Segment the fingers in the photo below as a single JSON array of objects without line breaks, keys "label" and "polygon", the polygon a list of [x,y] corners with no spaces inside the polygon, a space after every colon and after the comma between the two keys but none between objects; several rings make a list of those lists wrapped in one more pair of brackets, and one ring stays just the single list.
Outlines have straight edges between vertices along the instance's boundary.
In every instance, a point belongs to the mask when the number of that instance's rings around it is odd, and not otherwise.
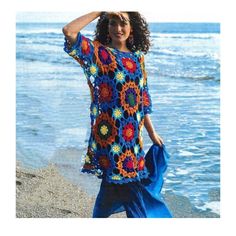
[{"label": "fingers", "polygon": [[111,19],[112,17],[116,17],[120,18],[119,14],[117,13],[119,12],[107,12],[106,16],[107,16],[108,19]]},{"label": "fingers", "polygon": [[108,19],[112,19],[110,18],[115,17],[119,18],[119,20],[123,22],[123,21],[127,22],[129,20],[121,13],[123,12],[107,12],[107,15]]},{"label": "fingers", "polygon": [[160,146],[162,146],[164,143],[163,139],[158,135],[156,137],[156,143]]},{"label": "fingers", "polygon": [[164,144],[164,142],[162,138],[160,137],[159,136],[161,144]]},{"label": "fingers", "polygon": [[120,11],[119,15],[122,21],[127,22],[129,21],[127,17],[125,17]]},{"label": "fingers", "polygon": [[163,145],[163,143],[159,138],[158,140],[158,145],[161,146]]}]

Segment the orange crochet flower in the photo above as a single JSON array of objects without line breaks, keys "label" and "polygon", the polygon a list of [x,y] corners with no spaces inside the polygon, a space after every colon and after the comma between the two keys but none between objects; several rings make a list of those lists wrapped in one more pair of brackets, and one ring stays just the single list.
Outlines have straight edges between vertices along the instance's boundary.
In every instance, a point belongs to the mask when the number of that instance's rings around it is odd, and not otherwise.
[{"label": "orange crochet flower", "polygon": [[125,177],[132,178],[136,176],[137,175],[136,171],[137,165],[138,164],[137,160],[135,156],[130,150],[125,150],[127,151],[120,156],[119,155],[119,160],[117,164],[118,164],[118,168],[121,174]]},{"label": "orange crochet flower", "polygon": [[129,58],[122,58],[122,61],[123,65],[129,72],[134,73],[137,67],[136,63],[131,59]]},{"label": "orange crochet flower", "polygon": [[115,137],[117,134],[117,128],[115,124],[115,121],[106,113],[101,113],[96,120],[95,124],[93,128],[93,132],[95,136],[95,141],[99,144],[104,148],[108,145],[115,141]]},{"label": "orange crochet flower", "polygon": [[97,66],[98,65],[101,70],[103,74],[107,73],[110,71],[114,71],[117,67],[117,65],[116,60],[114,55],[103,46],[100,42],[96,41],[94,41],[94,53]]},{"label": "orange crochet flower", "polygon": [[138,110],[138,106],[140,102],[140,91],[137,85],[133,82],[130,82],[123,85],[122,90],[120,94],[121,102],[121,104],[125,110],[130,114],[128,115],[132,115]]},{"label": "orange crochet flower", "polygon": [[99,165],[102,167],[100,168],[107,169],[110,167],[110,161],[108,157],[104,155],[103,155],[99,157]]},{"label": "orange crochet flower", "polygon": [[145,106],[149,106],[150,105],[150,101],[149,96],[147,92],[147,91],[144,90],[143,93],[143,105]]},{"label": "orange crochet flower", "polygon": [[111,100],[112,94],[112,88],[106,83],[101,83],[99,86],[99,102],[109,102]]},{"label": "orange crochet flower", "polygon": [[143,170],[145,166],[145,162],[144,157],[141,157],[138,162],[138,170],[141,171]]},{"label": "orange crochet flower", "polygon": [[90,46],[88,40],[84,37],[82,35],[81,49],[82,47],[82,53],[88,55],[90,52]]}]

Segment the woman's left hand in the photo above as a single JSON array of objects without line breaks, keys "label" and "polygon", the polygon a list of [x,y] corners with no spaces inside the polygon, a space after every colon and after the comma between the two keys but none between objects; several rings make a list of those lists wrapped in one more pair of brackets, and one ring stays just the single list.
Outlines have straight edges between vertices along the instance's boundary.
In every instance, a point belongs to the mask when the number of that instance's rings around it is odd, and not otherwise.
[{"label": "woman's left hand", "polygon": [[155,132],[154,132],[150,134],[149,135],[150,139],[154,142],[152,143],[158,144],[156,145],[162,146],[164,143],[163,139]]}]

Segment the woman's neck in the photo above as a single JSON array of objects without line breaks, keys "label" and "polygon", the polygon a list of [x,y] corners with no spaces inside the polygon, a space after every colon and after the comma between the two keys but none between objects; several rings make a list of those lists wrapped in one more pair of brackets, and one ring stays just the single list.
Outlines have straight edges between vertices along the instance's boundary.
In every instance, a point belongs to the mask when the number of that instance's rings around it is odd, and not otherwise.
[{"label": "woman's neck", "polygon": [[112,48],[114,48],[120,51],[129,52],[131,51],[127,48],[126,43],[119,43],[111,42],[108,46]]}]

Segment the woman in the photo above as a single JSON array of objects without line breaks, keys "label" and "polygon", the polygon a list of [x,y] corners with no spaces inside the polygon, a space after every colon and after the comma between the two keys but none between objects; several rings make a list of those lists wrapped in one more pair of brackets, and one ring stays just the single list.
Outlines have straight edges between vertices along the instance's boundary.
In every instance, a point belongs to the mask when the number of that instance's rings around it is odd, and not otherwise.
[{"label": "woman", "polygon": [[[145,165],[145,154],[143,150],[142,135],[143,126],[145,127],[152,141],[161,147],[163,144],[163,140],[155,131],[149,115],[152,111],[152,105],[148,87],[144,61],[144,55],[150,48],[148,25],[138,12],[91,12],[72,21],[63,28],[63,32],[66,40],[64,50],[78,62],[84,70],[91,93],[91,104],[90,108],[91,126],[91,133],[84,165],[82,171],[94,174],[102,179],[101,187],[97,197],[93,213],[93,217],[108,217],[114,213],[125,209],[128,217],[149,217],[145,203],[144,195],[145,190],[142,184],[141,180],[148,177],[148,171]],[[87,25],[99,16],[95,34],[95,40],[90,40],[79,32]]]}]

